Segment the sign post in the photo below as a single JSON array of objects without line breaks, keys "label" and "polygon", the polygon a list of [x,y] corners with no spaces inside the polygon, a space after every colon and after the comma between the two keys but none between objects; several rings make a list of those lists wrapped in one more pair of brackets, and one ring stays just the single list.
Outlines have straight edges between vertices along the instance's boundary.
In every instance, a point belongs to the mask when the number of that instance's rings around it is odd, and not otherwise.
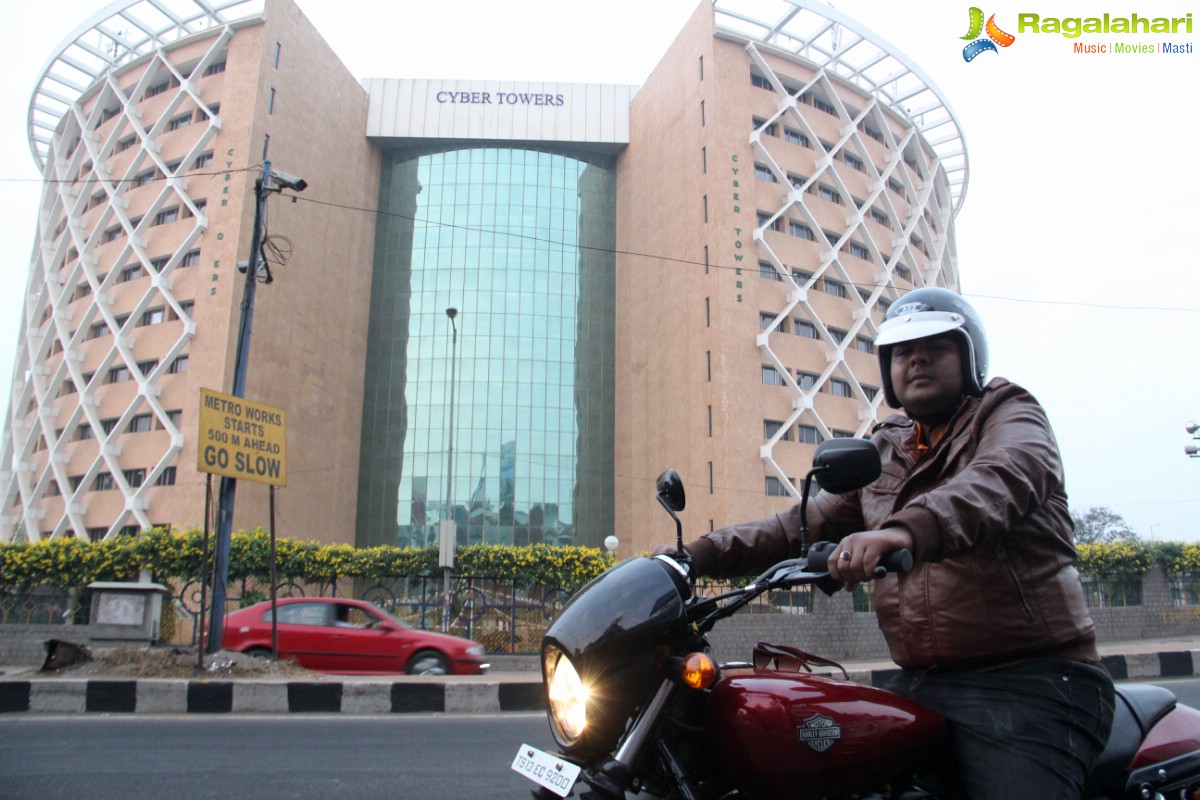
[{"label": "sign post", "polygon": [[[197,460],[197,471],[222,476],[222,485],[241,479],[271,486],[272,584],[271,589],[272,611],[275,607],[274,564],[275,541],[274,530],[274,488],[287,484],[286,445],[286,415],[284,411],[239,397],[201,388]],[[208,652],[216,652],[219,648],[224,609],[224,592],[218,592],[214,586],[213,622],[209,630]],[[273,651],[276,646],[273,621]]]}]

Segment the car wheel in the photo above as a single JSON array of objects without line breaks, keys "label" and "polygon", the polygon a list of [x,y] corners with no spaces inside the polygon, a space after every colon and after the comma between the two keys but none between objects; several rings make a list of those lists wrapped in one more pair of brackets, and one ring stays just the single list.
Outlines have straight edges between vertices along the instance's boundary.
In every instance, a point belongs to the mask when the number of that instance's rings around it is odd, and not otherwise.
[{"label": "car wheel", "polygon": [[445,656],[438,652],[431,650],[424,650],[415,654],[410,661],[407,668],[407,673],[411,675],[445,675],[449,673],[449,663]]},{"label": "car wheel", "polygon": [[269,648],[259,647],[253,647],[246,650],[245,654],[251,657],[257,658],[268,659],[272,659],[272,652]]}]

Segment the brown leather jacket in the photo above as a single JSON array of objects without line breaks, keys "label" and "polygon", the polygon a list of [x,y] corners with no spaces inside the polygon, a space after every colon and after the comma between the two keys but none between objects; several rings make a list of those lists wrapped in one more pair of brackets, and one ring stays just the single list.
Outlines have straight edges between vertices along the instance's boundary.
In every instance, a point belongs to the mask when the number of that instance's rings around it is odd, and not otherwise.
[{"label": "brown leather jacket", "polygon": [[[853,532],[902,525],[914,535],[913,571],[875,582],[876,613],[894,662],[907,669],[985,669],[1040,659],[1098,662],[1093,625],[1075,567],[1076,558],[1059,451],[1044,410],[1026,390],[999,377],[988,383],[981,398],[968,397],[950,422],[948,431],[919,462],[916,457],[914,424],[906,417],[893,415],[878,425],[872,438],[882,455],[882,477],[866,488],[844,495],[819,494],[809,502],[811,538],[836,540]],[[688,544],[700,574],[723,576],[752,575],[778,561],[797,554],[799,547],[799,506],[767,519],[719,529]]]}]

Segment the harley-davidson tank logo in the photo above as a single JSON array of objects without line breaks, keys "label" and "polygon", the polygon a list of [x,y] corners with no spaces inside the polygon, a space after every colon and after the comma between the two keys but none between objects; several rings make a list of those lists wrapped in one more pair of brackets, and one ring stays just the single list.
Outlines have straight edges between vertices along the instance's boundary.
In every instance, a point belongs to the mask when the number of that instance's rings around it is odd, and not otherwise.
[{"label": "harley-davidson tank logo", "polygon": [[841,738],[841,729],[833,719],[820,714],[816,714],[806,720],[796,728],[797,742],[805,744],[816,752],[822,753],[826,751]]}]

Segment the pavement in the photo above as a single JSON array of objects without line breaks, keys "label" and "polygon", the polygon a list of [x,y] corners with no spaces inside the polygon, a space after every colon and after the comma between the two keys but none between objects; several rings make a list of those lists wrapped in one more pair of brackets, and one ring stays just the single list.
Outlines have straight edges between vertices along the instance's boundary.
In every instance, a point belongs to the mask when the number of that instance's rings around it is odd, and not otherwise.
[{"label": "pavement", "polygon": [[[76,677],[41,671],[41,666],[0,666],[0,713],[33,714],[95,713],[184,714],[336,713],[368,715],[403,713],[493,713],[545,711],[538,660],[533,656],[497,656],[491,671],[481,676],[352,676],[312,674],[301,677],[226,677],[160,678]],[[1200,637],[1189,639],[1159,639],[1101,644],[1100,651],[1104,664],[1116,680],[1152,681],[1164,678],[1200,677]],[[891,661],[843,662],[851,681],[876,686],[897,668]]]}]

